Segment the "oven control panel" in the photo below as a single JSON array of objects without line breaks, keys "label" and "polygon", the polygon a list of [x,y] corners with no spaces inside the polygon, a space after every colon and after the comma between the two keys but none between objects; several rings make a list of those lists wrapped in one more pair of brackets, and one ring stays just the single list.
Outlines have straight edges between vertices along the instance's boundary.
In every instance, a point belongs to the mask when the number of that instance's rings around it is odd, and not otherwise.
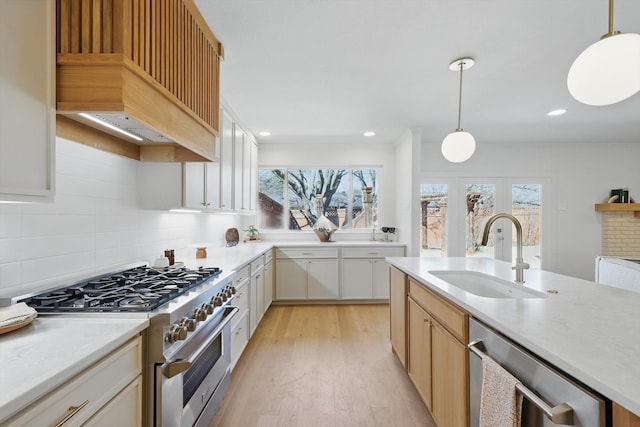
[{"label": "oven control panel", "polygon": [[170,344],[187,339],[189,333],[196,331],[199,323],[206,321],[209,316],[217,312],[230,303],[236,292],[235,287],[231,284],[225,286],[221,289],[207,302],[203,303],[192,311],[190,315],[183,317],[168,328],[165,333],[165,342]]}]

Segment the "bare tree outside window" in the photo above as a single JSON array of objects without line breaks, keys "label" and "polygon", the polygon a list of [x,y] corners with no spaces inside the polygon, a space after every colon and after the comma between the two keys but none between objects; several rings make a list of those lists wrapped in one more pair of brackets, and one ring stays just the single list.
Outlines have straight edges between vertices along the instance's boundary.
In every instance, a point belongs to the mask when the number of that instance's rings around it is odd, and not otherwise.
[{"label": "bare tree outside window", "polygon": [[[339,228],[348,228],[358,221],[354,220],[362,210],[362,186],[374,187],[374,206],[377,206],[377,169],[369,169],[322,168],[324,169],[260,169],[259,174],[259,211],[261,217],[272,215],[278,210],[275,206],[279,201],[281,208],[279,221],[260,219],[261,224],[270,224],[267,229],[311,230],[313,225],[317,220],[316,195],[322,195],[322,213]],[[262,201],[271,203],[269,209],[263,209]],[[281,200],[273,194],[282,194]],[[288,218],[282,217],[288,214]],[[279,228],[276,224],[282,224]],[[283,192],[279,193],[281,188]]]}]

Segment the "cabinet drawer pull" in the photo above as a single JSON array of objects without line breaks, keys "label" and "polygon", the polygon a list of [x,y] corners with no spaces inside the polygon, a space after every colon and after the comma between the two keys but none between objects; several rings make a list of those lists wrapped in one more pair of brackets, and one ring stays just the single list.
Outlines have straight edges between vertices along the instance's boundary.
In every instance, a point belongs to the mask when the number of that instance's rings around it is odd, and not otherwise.
[{"label": "cabinet drawer pull", "polygon": [[87,400],[78,406],[71,406],[68,408],[68,412],[65,416],[55,427],[60,427],[62,426],[73,417],[83,408],[90,402]]},{"label": "cabinet drawer pull", "polygon": [[303,252],[302,255],[311,255],[314,253],[310,252]]},{"label": "cabinet drawer pull", "polygon": [[378,252],[368,252],[368,255],[378,255]]}]

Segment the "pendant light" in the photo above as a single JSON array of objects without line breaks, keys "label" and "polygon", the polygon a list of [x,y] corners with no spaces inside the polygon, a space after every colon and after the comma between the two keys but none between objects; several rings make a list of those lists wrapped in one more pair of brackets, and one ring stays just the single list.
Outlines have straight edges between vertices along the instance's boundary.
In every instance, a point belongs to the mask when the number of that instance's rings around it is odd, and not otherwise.
[{"label": "pendant light", "polygon": [[632,33],[622,34],[618,31],[613,31],[613,6],[614,0],[609,0],[609,13],[608,32],[598,41],[585,49],[574,61],[568,73],[567,83],[569,91],[576,100],[588,105],[598,106],[614,104],[630,97],[640,90],[640,34]]},{"label": "pendant light", "polygon": [[471,68],[474,64],[474,60],[470,58],[462,58],[452,62],[449,66],[449,70],[460,72],[459,94],[458,107],[458,125],[456,130],[445,137],[442,143],[441,150],[444,157],[449,161],[455,163],[460,163],[469,159],[474,154],[476,143],[474,137],[468,132],[464,131],[461,127],[461,110],[462,88],[462,80],[463,70]]}]

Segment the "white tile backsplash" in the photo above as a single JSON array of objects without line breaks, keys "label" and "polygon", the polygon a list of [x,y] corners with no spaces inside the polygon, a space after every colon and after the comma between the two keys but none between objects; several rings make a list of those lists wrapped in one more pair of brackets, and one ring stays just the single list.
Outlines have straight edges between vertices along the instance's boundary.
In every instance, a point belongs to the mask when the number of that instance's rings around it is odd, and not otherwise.
[{"label": "white tile backsplash", "polygon": [[21,257],[21,239],[0,239],[0,264],[5,263],[11,263],[15,262],[20,261]]},{"label": "white tile backsplash", "polygon": [[93,233],[95,229],[95,218],[91,215],[68,215],[52,214],[50,215],[23,215],[22,222],[22,237],[31,237],[53,235],[79,234],[86,233]]},{"label": "white tile backsplash", "polygon": [[59,138],[56,142],[56,194],[53,204],[0,204],[0,295],[8,296],[75,282],[90,277],[130,266],[137,262],[151,262],[166,249],[175,249],[177,259],[195,256],[194,242],[206,242],[212,246],[224,246],[224,234],[227,228],[234,227],[241,229],[246,218],[238,215],[173,213],[162,211],[146,211],[137,209],[137,174],[138,162]]},{"label": "white tile backsplash", "polygon": [[22,282],[21,269],[22,266],[20,262],[10,262],[8,263],[0,263],[0,285],[3,289],[6,288],[10,288],[19,286]]},{"label": "white tile backsplash", "polygon": [[16,214],[12,213],[6,214],[0,212],[0,239],[9,238],[20,237],[22,233],[22,214]]},{"label": "white tile backsplash", "polygon": [[93,232],[84,234],[67,234],[56,236],[45,236],[29,237],[21,239],[20,259],[25,260],[52,257],[93,251],[95,246],[95,240]]}]

